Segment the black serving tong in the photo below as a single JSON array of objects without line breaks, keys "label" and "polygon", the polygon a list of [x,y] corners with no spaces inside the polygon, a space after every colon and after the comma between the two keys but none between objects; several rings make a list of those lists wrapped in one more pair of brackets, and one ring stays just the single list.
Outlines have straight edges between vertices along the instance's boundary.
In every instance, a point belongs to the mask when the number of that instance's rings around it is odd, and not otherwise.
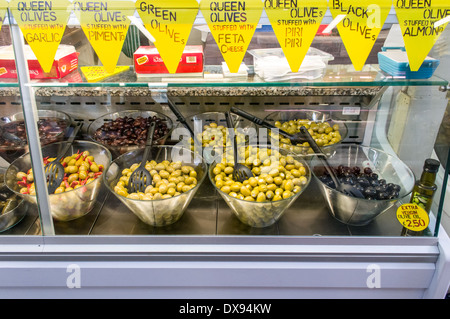
[{"label": "black serving tong", "polygon": [[285,136],[291,140],[292,144],[298,144],[302,143],[307,142],[314,152],[322,162],[325,168],[329,174],[336,186],[336,189],[348,195],[359,198],[364,198],[364,196],[358,189],[351,185],[340,182],[338,178],[337,178],[333,169],[329,164],[327,158],[323,153],[320,148],[315,141],[306,128],[303,125],[300,129],[300,132],[292,135],[255,116],[237,108],[231,107],[231,112],[241,116],[254,123],[269,129],[278,129],[281,135]]},{"label": "black serving tong", "polygon": [[265,121],[264,120],[244,111],[240,109],[235,107],[231,107],[230,111],[256,124],[269,129],[272,130],[278,130],[280,134],[290,139],[293,145],[295,145],[303,143],[307,141],[304,136],[300,133],[290,134]]},{"label": "black serving tong", "polygon": [[326,156],[323,153],[320,148],[317,144],[314,139],[310,134],[307,128],[303,126],[300,127],[300,132],[306,139],[309,145],[313,150],[317,157],[320,159],[328,173],[332,179],[335,185],[337,190],[347,195],[358,198],[365,198],[361,191],[355,187],[349,184],[341,183],[339,179],[336,175],[335,172],[329,163]]},{"label": "black serving tong", "polygon": [[64,168],[61,162],[61,160],[65,155],[68,151],[72,145],[77,135],[83,124],[83,122],[77,122],[72,133],[62,151],[58,155],[56,159],[46,165],[45,165],[44,169],[46,176],[48,184],[48,193],[52,195],[60,185],[64,178]]},{"label": "black serving tong", "polygon": [[194,141],[194,143],[196,143],[201,146],[202,144],[200,143],[195,135],[193,130],[187,122],[185,118],[178,109],[173,102],[169,99],[167,99],[169,107],[176,117],[179,122],[188,130],[192,137]]},{"label": "black serving tong", "polygon": [[152,153],[153,137],[155,129],[156,123],[155,121],[152,121],[149,128],[146,142],[144,152],[141,163],[138,168],[136,168],[130,176],[128,182],[128,191],[131,193],[140,192],[144,192],[147,187],[152,184],[152,177],[149,171],[145,167],[147,161],[152,159]]},{"label": "black serving tong", "polygon": [[[235,181],[243,182],[251,177],[255,177],[250,169],[250,168],[238,162],[238,149],[237,145],[236,134],[234,134],[234,139],[233,143],[234,151],[234,164],[233,177]],[[228,129],[234,130],[234,126],[233,121],[229,112],[225,112],[225,116],[227,124]]]}]

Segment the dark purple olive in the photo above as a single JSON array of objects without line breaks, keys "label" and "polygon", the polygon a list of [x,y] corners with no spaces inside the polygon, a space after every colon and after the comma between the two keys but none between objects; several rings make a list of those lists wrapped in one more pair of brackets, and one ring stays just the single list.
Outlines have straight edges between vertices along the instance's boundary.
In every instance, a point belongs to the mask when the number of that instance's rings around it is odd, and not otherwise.
[{"label": "dark purple olive", "polygon": [[104,123],[94,134],[93,138],[105,144],[113,145],[117,145],[116,139],[121,139],[120,145],[140,145],[144,144],[147,136],[147,132],[151,122],[155,121],[156,125],[153,137],[155,142],[156,142],[170,132],[164,120],[156,116],[152,116],[145,118],[141,116],[134,118],[126,116],[125,117],[121,117],[109,122]]}]

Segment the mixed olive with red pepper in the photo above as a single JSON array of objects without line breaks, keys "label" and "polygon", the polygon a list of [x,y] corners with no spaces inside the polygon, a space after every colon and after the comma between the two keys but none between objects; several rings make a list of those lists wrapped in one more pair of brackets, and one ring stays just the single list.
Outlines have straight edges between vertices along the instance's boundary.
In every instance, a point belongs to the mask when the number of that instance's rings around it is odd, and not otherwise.
[{"label": "mixed olive with red pepper", "polygon": [[[104,166],[96,163],[94,157],[90,155],[88,151],[81,152],[80,151],[70,156],[62,157],[61,162],[64,168],[64,176],[63,181],[54,193],[56,194],[65,192],[82,187],[100,176],[103,172]],[[34,179],[32,169],[30,169],[26,172],[18,172],[16,176],[18,181],[17,183],[20,187],[20,193],[24,194],[35,195]],[[44,160],[44,166],[56,159],[56,158],[45,157]]]}]

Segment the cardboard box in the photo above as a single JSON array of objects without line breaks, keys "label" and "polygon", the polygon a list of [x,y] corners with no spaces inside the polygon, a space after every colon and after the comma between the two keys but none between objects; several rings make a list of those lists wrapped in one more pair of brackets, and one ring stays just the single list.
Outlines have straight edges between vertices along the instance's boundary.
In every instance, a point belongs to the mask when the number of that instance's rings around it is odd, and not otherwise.
[{"label": "cardboard box", "polygon": [[[60,79],[78,68],[78,54],[75,50],[75,47],[67,45],[60,45],[55,55],[54,62],[51,71],[48,73],[44,73],[36,57],[29,46],[25,45],[25,55],[27,56],[30,79]],[[15,64],[14,53],[12,46],[4,46],[0,48],[0,78],[17,78],[17,73]]]},{"label": "cardboard box", "polygon": [[[134,52],[134,63],[135,71],[138,76],[164,76],[171,75],[167,69],[156,47],[152,46],[141,46]],[[175,75],[202,75],[203,71],[203,49],[201,45],[196,46],[186,46],[183,53]]]}]

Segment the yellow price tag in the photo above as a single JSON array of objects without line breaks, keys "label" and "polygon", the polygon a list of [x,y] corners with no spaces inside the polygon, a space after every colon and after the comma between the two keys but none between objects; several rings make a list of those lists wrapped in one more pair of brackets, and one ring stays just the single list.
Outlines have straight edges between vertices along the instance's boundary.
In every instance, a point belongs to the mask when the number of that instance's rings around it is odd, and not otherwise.
[{"label": "yellow price tag", "polygon": [[54,62],[54,58],[63,36],[70,13],[70,2],[66,0],[50,0],[44,1],[22,0],[11,0],[10,7],[13,13],[14,17],[23,33],[26,41],[32,50],[44,72],[50,72]]},{"label": "yellow price tag", "polygon": [[270,21],[275,34],[293,73],[298,71],[316,34],[327,9],[327,0],[311,0],[289,1],[284,1],[264,0],[265,11]]},{"label": "yellow price tag", "polygon": [[406,228],[410,230],[417,231],[421,231],[427,228],[429,223],[429,218],[428,214],[424,209],[419,206],[415,204],[407,203],[409,204],[404,204],[399,207],[396,214],[398,221]]},{"label": "yellow price tag", "polygon": [[225,61],[231,73],[237,73],[240,67],[261,16],[263,8],[262,0],[221,1],[211,0],[201,0],[200,5],[200,9],[209,27],[211,33],[214,38]]},{"label": "yellow price tag", "polygon": [[97,54],[105,69],[109,73],[113,73],[119,58],[128,30],[130,22],[129,16],[133,16],[135,11],[135,7],[133,2],[125,0],[117,0],[113,1],[109,0],[78,0],[73,2],[73,9],[80,23],[82,29],[94,50]]},{"label": "yellow price tag", "polygon": [[199,7],[197,0],[137,0],[135,4],[137,10],[146,28],[155,39],[154,44],[163,60],[165,65],[170,73],[175,73],[177,69],[193,25],[197,15]]},{"label": "yellow price tag", "polygon": [[418,1],[402,0],[394,0],[394,5],[405,45],[406,52],[408,56],[411,71],[418,71],[423,62],[439,37],[443,32],[448,22],[441,24],[450,14],[449,4],[449,0],[422,0]]}]

